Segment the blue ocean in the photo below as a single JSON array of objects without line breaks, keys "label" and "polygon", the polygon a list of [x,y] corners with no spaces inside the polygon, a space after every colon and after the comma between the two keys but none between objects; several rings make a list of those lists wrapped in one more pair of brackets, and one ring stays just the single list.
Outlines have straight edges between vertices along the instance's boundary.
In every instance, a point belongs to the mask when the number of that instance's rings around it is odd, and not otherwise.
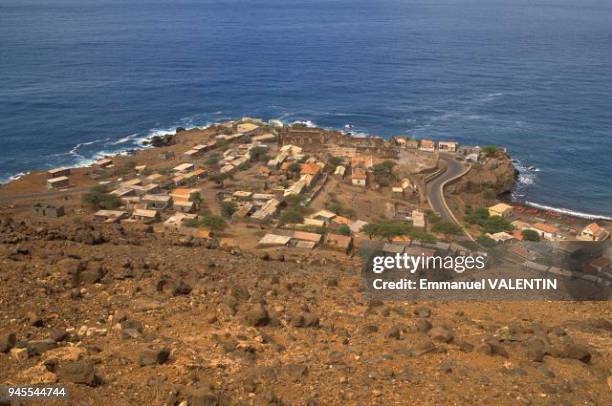
[{"label": "blue ocean", "polygon": [[100,155],[138,148],[146,137],[172,131],[176,126],[195,127],[242,116],[308,121],[332,129],[351,125],[355,132],[387,136],[402,134],[439,139],[456,139],[465,144],[506,145],[523,171],[514,198],[557,208],[612,217],[612,3],[608,0],[259,0],[0,0],[0,177],[3,181],[26,171],[65,165],[85,164]]}]

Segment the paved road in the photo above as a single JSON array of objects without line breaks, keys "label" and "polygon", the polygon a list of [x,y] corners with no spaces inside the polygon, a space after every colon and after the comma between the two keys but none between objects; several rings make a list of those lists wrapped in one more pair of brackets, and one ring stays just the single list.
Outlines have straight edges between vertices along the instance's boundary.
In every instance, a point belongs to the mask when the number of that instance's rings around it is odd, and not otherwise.
[{"label": "paved road", "polygon": [[446,220],[457,223],[456,219],[446,204],[444,199],[443,188],[445,183],[463,174],[469,168],[457,160],[456,160],[451,156],[440,154],[440,159],[446,163],[447,169],[440,175],[426,184],[426,192],[427,198],[433,210],[436,212]]}]

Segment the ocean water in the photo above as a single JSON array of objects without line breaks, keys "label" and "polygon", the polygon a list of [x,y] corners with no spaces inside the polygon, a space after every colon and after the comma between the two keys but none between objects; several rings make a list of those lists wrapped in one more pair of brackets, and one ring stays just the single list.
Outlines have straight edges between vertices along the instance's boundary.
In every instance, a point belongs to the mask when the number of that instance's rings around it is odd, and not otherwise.
[{"label": "ocean water", "polygon": [[497,144],[507,146],[521,167],[534,165],[539,171],[523,171],[515,198],[548,206],[612,217],[612,3],[608,0],[419,0],[243,0],[129,0],[0,0],[0,178],[4,180],[28,170],[87,163],[97,156],[139,147],[145,137],[181,126],[199,126],[245,115],[289,121],[306,120],[328,128],[342,128],[349,123],[358,132],[387,136],[405,134],[438,139],[452,138],[468,144]]}]

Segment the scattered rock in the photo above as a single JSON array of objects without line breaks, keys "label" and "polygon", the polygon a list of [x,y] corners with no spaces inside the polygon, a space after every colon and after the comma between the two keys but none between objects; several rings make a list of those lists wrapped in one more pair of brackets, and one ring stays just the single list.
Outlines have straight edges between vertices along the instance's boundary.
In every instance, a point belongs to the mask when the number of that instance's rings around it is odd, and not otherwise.
[{"label": "scattered rock", "polygon": [[12,348],[10,351],[10,357],[20,362],[27,360],[29,356],[27,348]]},{"label": "scattered rock", "polygon": [[429,318],[431,315],[431,311],[429,308],[425,307],[419,307],[414,310],[414,314],[418,317],[423,318]]},{"label": "scattered rock", "polygon": [[12,349],[15,345],[16,341],[16,334],[14,333],[10,333],[0,336],[0,352],[4,352],[5,353]]},{"label": "scattered rock", "polygon": [[142,351],[139,355],[139,364],[142,368],[142,366],[147,366],[161,364],[165,363],[169,358],[170,354],[170,350],[166,348],[162,349],[149,349]]},{"label": "scattered rock", "polygon": [[451,330],[442,326],[438,326],[431,329],[428,333],[430,338],[436,341],[440,341],[446,343],[450,342],[455,338]]},{"label": "scattered rock", "polygon": [[257,304],[247,311],[244,318],[247,325],[254,326],[263,326],[269,323],[270,320],[269,315],[265,307],[261,304]]},{"label": "scattered rock", "polygon": [[94,363],[89,360],[81,360],[77,361],[71,361],[60,363],[59,367],[56,373],[57,376],[61,382],[68,382],[93,386],[96,381]]},{"label": "scattered rock", "polygon": [[46,339],[42,340],[32,340],[27,343],[27,348],[30,355],[41,355],[47,351],[53,349],[57,348],[58,345],[55,340],[51,339]]}]

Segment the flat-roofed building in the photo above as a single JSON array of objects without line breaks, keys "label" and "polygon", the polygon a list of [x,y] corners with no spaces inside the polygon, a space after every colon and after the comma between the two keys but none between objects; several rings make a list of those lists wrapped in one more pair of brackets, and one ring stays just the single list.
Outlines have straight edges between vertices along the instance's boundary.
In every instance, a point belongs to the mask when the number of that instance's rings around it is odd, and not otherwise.
[{"label": "flat-roofed building", "polygon": [[61,176],[53,178],[47,180],[47,188],[50,189],[57,189],[64,188],[69,186],[69,178],[65,176]]},{"label": "flat-roofed building", "polygon": [[135,209],[132,213],[132,219],[145,222],[148,223],[158,221],[160,217],[159,212],[155,210],[143,209]]},{"label": "flat-roofed building", "polygon": [[513,211],[513,207],[510,205],[503,203],[498,203],[498,204],[491,206],[488,208],[489,216],[499,216],[505,218],[512,216]]},{"label": "flat-roofed building", "polygon": [[98,221],[108,223],[113,223],[117,222],[122,219],[127,217],[127,212],[120,210],[100,210],[93,214],[95,220]]},{"label": "flat-roofed building", "polygon": [[291,240],[291,237],[287,236],[272,234],[273,233],[268,233],[263,236],[263,238],[256,244],[260,247],[273,247],[288,246]]},{"label": "flat-roofed building", "polygon": [[185,172],[190,171],[194,169],[194,164],[192,163],[182,163],[173,168],[173,171],[178,172]]},{"label": "flat-roofed building", "polygon": [[341,251],[347,253],[350,249],[352,245],[352,237],[333,233],[329,233],[326,237],[324,244],[325,248]]},{"label": "flat-roofed building", "polygon": [[171,231],[178,231],[183,224],[184,221],[189,220],[193,220],[197,219],[197,215],[195,214],[182,213],[178,212],[180,213],[176,213],[166,220],[163,224],[164,229]]},{"label": "flat-roofed building", "polygon": [[32,210],[35,214],[40,215],[44,217],[51,217],[55,218],[64,216],[65,214],[64,205],[53,205],[45,203],[37,203],[32,206]]},{"label": "flat-roofed building", "polygon": [[425,213],[419,210],[413,210],[412,213],[412,217],[413,225],[414,227],[425,228],[426,224],[425,219]]},{"label": "flat-roofed building", "polygon": [[172,202],[172,197],[168,195],[149,194],[145,194],[142,198],[142,202],[146,205],[147,208],[152,209],[159,210],[163,210],[171,206]]},{"label": "flat-roofed building", "polygon": [[436,148],[436,144],[433,140],[425,139],[421,139],[420,142],[419,150],[427,152],[434,152]]},{"label": "flat-roofed building", "polygon": [[458,143],[453,141],[441,141],[439,142],[438,143],[438,148],[440,151],[447,152],[455,153],[457,151]]},{"label": "flat-roofed building", "polygon": [[596,223],[592,223],[588,225],[578,234],[577,239],[584,241],[602,241],[606,240],[610,237],[610,233],[600,225]]},{"label": "flat-roofed building", "polygon": [[66,177],[70,175],[71,169],[69,168],[63,167],[59,167],[61,168],[55,168],[48,171],[47,174],[48,178],[53,178],[62,177],[62,176]]},{"label": "flat-roofed building", "polygon": [[185,200],[175,200],[173,203],[173,208],[177,211],[185,213],[189,213],[193,211],[195,207],[195,203],[193,201]]}]

